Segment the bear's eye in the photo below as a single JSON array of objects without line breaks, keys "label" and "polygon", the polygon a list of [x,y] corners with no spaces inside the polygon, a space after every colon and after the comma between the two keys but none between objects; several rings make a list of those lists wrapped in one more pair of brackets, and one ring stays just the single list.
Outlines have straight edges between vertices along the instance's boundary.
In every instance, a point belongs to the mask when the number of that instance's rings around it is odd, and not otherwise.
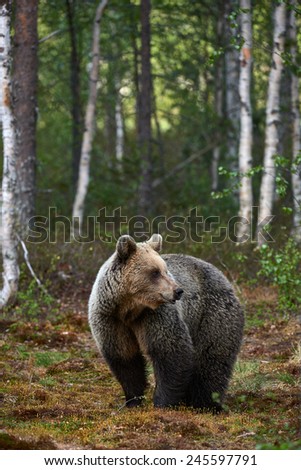
[{"label": "bear's eye", "polygon": [[156,269],[152,271],[151,274],[151,275],[153,279],[157,279],[159,278],[161,274],[159,270],[157,269]]}]

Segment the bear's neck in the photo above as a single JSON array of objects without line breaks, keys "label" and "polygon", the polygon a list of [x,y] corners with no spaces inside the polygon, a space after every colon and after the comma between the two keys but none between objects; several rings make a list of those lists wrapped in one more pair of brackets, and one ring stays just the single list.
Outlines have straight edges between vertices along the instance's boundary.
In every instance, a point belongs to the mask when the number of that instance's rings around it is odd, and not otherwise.
[{"label": "bear's neck", "polygon": [[132,297],[127,294],[128,295],[122,295],[121,293],[118,303],[117,307],[118,315],[121,321],[128,324],[129,323],[136,320],[141,314],[145,308],[144,306],[137,306],[137,305],[134,300],[134,296]]}]

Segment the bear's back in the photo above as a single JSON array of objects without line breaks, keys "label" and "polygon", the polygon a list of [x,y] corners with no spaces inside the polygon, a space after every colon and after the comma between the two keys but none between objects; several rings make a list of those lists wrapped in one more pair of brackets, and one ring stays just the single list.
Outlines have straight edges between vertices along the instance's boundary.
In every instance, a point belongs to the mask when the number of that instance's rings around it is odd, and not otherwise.
[{"label": "bear's back", "polygon": [[238,300],[230,283],[220,270],[211,264],[197,258],[191,256],[176,254],[171,254],[162,256],[176,281],[184,291],[182,298],[177,304],[177,308],[188,327],[192,336],[197,335],[199,330],[200,326],[206,327],[208,339],[219,335],[221,331],[218,325],[222,325],[223,330],[232,329],[232,328],[241,330],[244,322],[242,309]]},{"label": "bear's back", "polygon": [[210,290],[211,296],[213,292],[217,293],[220,291],[228,291],[233,292],[233,289],[230,283],[220,270],[211,264],[195,257],[181,254],[168,254],[162,256],[166,263],[169,270],[175,278],[187,292],[191,293],[195,290],[199,292],[201,291],[204,295]]}]

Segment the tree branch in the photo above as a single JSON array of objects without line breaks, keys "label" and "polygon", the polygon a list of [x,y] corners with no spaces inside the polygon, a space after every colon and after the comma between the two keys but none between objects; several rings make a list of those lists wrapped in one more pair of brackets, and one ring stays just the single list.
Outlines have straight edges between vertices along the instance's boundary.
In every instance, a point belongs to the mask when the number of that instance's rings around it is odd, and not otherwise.
[{"label": "tree branch", "polygon": [[65,29],[59,29],[55,31],[54,31],[51,33],[40,39],[39,38],[38,44],[40,44],[48,40],[53,38],[53,37],[66,31]]},{"label": "tree branch", "polygon": [[222,143],[216,143],[212,144],[211,144],[206,147],[198,152],[197,152],[193,154],[189,157],[175,166],[174,165],[173,169],[166,173],[160,178],[155,179],[152,184],[153,189],[160,185],[164,181],[180,171],[186,166],[190,163],[199,158],[203,155],[214,149],[217,145],[218,146],[222,145]]}]

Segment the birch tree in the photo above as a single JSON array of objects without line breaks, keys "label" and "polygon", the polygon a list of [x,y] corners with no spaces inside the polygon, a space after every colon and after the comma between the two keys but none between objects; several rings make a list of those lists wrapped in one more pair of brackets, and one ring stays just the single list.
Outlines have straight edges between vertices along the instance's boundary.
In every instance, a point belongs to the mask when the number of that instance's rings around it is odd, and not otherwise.
[{"label": "birch tree", "polygon": [[2,308],[14,299],[18,289],[19,272],[18,261],[16,224],[17,190],[16,155],[15,151],[16,149],[15,126],[12,108],[11,79],[10,71],[11,59],[11,47],[10,34],[11,12],[12,1],[8,0],[0,0],[0,80],[2,91],[2,120],[3,154],[2,205],[2,248],[3,270],[3,285],[0,294],[0,308]]},{"label": "birch tree", "polygon": [[296,4],[296,0],[291,0],[291,4],[292,8],[290,14],[290,48],[291,58],[294,66],[291,79],[292,121],[292,146],[294,171],[292,173],[292,187],[294,202],[293,225],[293,235],[297,242],[301,242],[301,165],[297,163],[297,158],[301,151],[300,113],[299,104],[299,79],[296,72],[297,40],[296,15],[295,10]]},{"label": "birch tree", "polygon": [[[240,52],[240,68],[239,89],[241,110],[240,111],[240,129],[239,152],[239,172],[245,175],[252,167],[252,114],[250,94],[252,55],[252,31],[251,8],[251,0],[240,0],[241,16],[241,34],[244,42]],[[243,241],[242,237],[251,236],[251,218],[253,197],[252,196],[252,181],[250,176],[243,176],[240,181],[239,198],[240,209],[239,210],[239,215],[242,219],[238,231],[238,241]]]},{"label": "birch tree", "polygon": [[275,188],[276,167],[274,157],[277,153],[278,149],[279,138],[277,126],[280,120],[279,97],[280,86],[283,63],[282,55],[284,51],[285,34],[286,24],[286,7],[285,3],[279,3],[275,5],[274,23],[273,44],[272,63],[269,76],[268,91],[266,110],[265,147],[263,168],[263,173],[260,190],[259,209],[257,231],[257,240],[259,245],[263,244],[265,240],[261,233],[262,224],[266,223],[272,214]]},{"label": "birch tree", "polygon": [[108,0],[102,0],[97,7],[93,27],[92,50],[91,54],[92,58],[92,63],[89,78],[89,90],[88,101],[85,116],[84,131],[81,150],[81,156],[79,166],[79,171],[76,194],[73,206],[72,221],[73,219],[73,234],[79,233],[79,232],[83,225],[84,205],[89,183],[90,163],[93,136],[94,134],[95,122],[96,104],[98,88],[99,67],[100,53],[100,23],[105,7],[107,6]]}]

